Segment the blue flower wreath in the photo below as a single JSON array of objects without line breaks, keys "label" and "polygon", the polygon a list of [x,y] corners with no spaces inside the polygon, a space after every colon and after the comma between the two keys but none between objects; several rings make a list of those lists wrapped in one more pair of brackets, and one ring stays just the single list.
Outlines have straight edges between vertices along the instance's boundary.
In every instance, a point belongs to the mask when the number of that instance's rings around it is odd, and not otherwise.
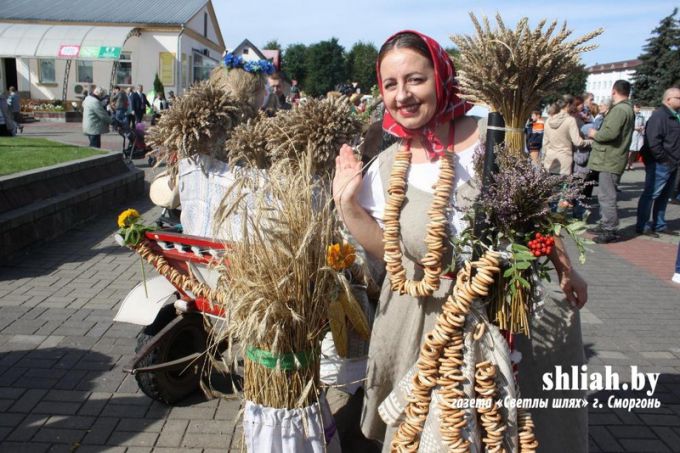
[{"label": "blue flower wreath", "polygon": [[247,61],[242,58],[242,56],[231,53],[227,53],[224,58],[224,63],[227,69],[239,68],[250,73],[260,73],[271,74],[275,72],[274,65],[269,60]]}]

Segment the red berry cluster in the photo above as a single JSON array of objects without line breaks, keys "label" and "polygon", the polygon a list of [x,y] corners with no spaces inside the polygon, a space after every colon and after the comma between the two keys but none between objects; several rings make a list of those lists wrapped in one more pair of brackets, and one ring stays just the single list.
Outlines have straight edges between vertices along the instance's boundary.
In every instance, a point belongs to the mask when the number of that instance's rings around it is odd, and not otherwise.
[{"label": "red berry cluster", "polygon": [[550,254],[554,246],[554,237],[547,235],[543,235],[539,232],[537,232],[534,237],[534,239],[528,242],[528,246],[530,250],[535,257],[546,256]]}]

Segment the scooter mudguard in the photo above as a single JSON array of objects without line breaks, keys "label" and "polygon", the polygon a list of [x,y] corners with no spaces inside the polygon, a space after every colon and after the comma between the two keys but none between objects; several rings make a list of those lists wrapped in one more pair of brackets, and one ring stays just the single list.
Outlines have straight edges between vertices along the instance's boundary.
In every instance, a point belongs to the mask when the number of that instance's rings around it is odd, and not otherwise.
[{"label": "scooter mudguard", "polygon": [[155,319],[162,307],[177,300],[176,292],[176,288],[165,278],[161,276],[156,276],[146,280],[146,289],[143,281],[137,285],[124,299],[113,321],[124,322],[145,326],[151,324]]}]

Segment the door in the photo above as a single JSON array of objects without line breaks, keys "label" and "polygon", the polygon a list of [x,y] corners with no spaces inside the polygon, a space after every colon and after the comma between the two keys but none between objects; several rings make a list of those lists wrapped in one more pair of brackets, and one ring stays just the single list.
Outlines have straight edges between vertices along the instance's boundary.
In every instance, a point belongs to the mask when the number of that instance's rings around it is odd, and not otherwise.
[{"label": "door", "polygon": [[4,72],[4,82],[3,91],[8,90],[10,86],[14,86],[18,91],[16,63],[16,58],[3,58]]}]

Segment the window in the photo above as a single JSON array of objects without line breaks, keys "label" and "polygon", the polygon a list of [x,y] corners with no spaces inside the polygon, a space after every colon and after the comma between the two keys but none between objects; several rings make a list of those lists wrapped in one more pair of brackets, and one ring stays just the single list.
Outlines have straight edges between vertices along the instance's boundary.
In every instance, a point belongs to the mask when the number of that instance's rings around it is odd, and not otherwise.
[{"label": "window", "polygon": [[206,13],[204,13],[204,28],[203,26],[204,31],[203,32],[203,36],[207,38],[208,32],[208,14]]},{"label": "window", "polygon": [[55,59],[46,60],[44,59],[38,59],[39,71],[39,83],[56,83]]},{"label": "window", "polygon": [[116,75],[115,84],[118,85],[132,85],[132,69],[131,52],[121,52],[118,64]]},{"label": "window", "polygon": [[93,62],[89,61],[77,60],[77,81],[80,83],[93,83]]},{"label": "window", "polygon": [[218,66],[219,63],[215,60],[209,57],[198,52],[194,51],[193,56],[193,82],[197,82],[199,81],[208,79],[210,77],[210,73],[214,67]]}]

